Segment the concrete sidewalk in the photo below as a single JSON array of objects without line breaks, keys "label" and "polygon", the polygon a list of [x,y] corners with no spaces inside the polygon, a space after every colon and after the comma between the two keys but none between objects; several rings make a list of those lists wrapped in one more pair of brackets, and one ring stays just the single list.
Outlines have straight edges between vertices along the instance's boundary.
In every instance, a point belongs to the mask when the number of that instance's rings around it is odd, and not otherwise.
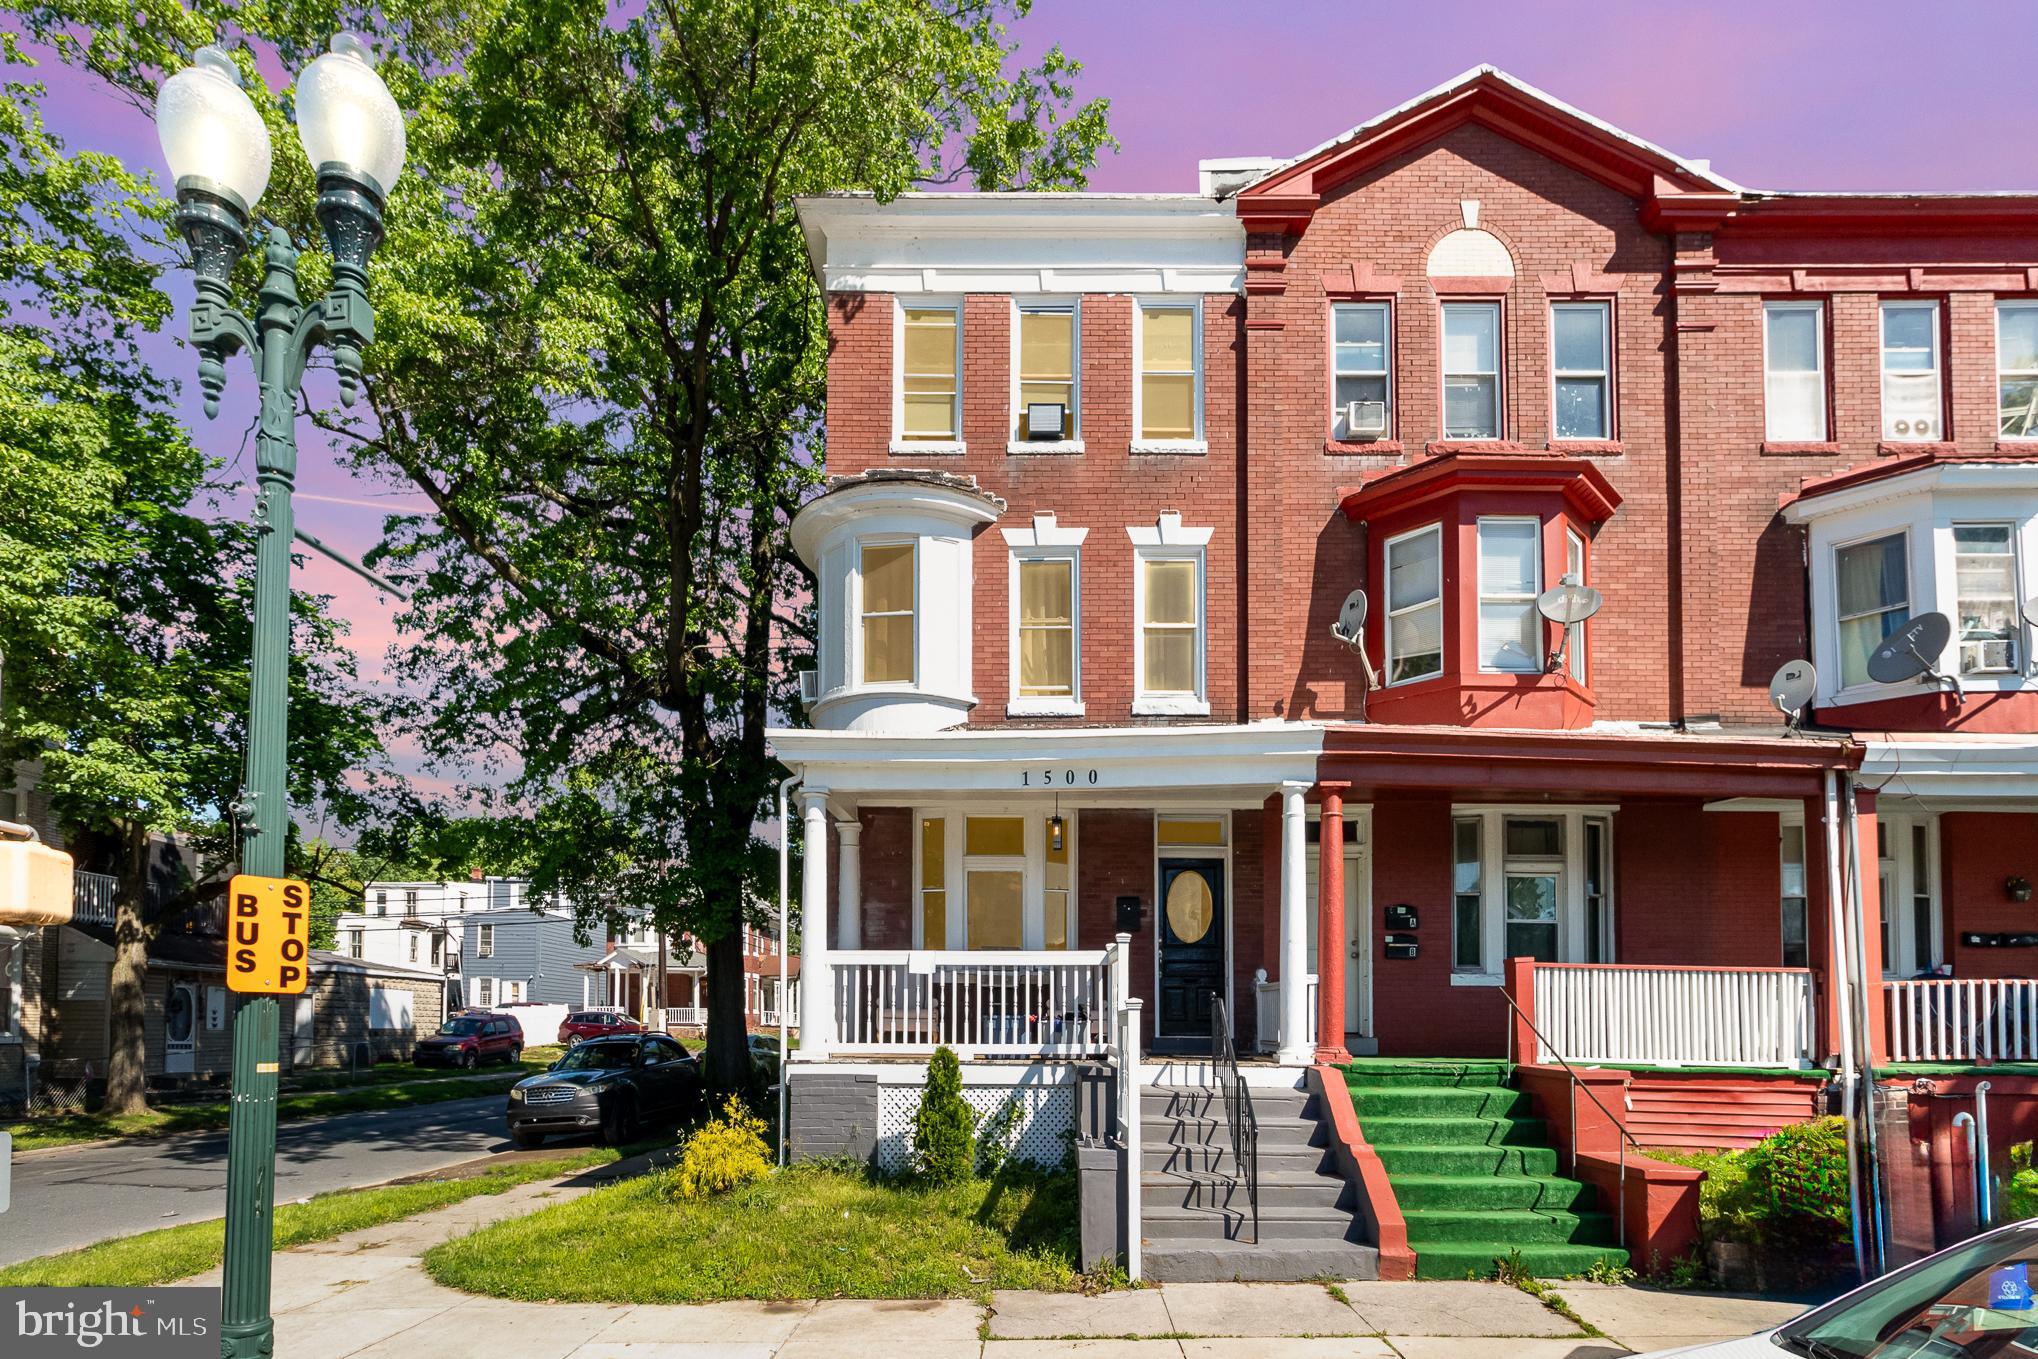
[{"label": "concrete sidewalk", "polygon": [[[858,1301],[732,1302],[693,1306],[546,1304],[474,1297],[438,1286],[424,1274],[418,1257],[436,1243],[586,1192],[611,1177],[612,1167],[559,1184],[528,1185],[275,1256],[273,1293],[279,1359],[501,1359],[727,1359],[1029,1359],[1065,1354],[1114,1359],[1264,1359],[1274,1338],[1284,1359],[1593,1359],[1752,1333],[1797,1312],[1796,1304],[1583,1284],[1560,1285],[1563,1298],[1611,1339],[1582,1336],[1573,1324],[1520,1291],[1494,1283],[1180,1284],[1090,1296],[1000,1292],[988,1308],[969,1301]],[[217,1285],[217,1271],[191,1283]]]}]

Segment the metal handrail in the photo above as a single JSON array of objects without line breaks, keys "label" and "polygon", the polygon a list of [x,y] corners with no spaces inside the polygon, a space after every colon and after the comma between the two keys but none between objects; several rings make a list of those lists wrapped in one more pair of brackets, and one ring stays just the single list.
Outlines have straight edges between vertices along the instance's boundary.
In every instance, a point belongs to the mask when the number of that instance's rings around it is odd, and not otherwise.
[{"label": "metal handrail", "polygon": [[[1527,1026],[1537,1039],[1540,1053],[1544,1051],[1556,1058],[1570,1076],[1571,1115],[1570,1119],[1571,1143],[1570,1170],[1576,1175],[1578,1128],[1576,1112],[1576,1096],[1581,1084],[1576,1070],[1519,1006],[1513,997],[1503,988],[1500,993],[1516,1016]],[[1625,1250],[1626,1152],[1631,1144],[1639,1154],[1642,1149],[1622,1123],[1587,1085],[1583,1090],[1619,1134],[1619,1201],[1615,1206],[1618,1244]],[[1506,1051],[1513,1060],[1513,1028],[1510,1024]]]},{"label": "metal handrail", "polygon": [[1213,1035],[1213,1075],[1224,1097],[1234,1154],[1235,1174],[1246,1183],[1253,1224],[1252,1244],[1258,1244],[1260,1231],[1257,1151],[1258,1125],[1250,1094],[1239,1070],[1227,1007],[1221,994],[1213,993],[1212,1017]]}]

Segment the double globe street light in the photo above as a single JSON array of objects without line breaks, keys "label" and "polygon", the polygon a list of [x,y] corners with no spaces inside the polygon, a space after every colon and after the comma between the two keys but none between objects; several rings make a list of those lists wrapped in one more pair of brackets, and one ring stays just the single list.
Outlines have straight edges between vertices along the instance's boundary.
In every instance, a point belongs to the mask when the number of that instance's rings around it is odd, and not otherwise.
[{"label": "double globe street light", "polygon": [[[317,174],[317,214],[333,258],[331,288],[314,306],[300,302],[296,273],[298,251],[281,226],[269,229],[264,251],[265,268],[253,321],[233,303],[231,280],[272,168],[270,138],[232,60],[219,47],[203,47],[159,89],[156,114],[163,153],[177,185],[177,228],[190,248],[197,281],[188,334],[199,355],[199,379],[207,417],[216,416],[230,356],[245,349],[255,364],[260,391],[257,449],[256,566],[249,733],[243,798],[235,809],[242,823],[241,872],[274,879],[284,876],[288,820],[286,758],[291,546],[295,530],[291,499],[297,460],[294,420],[304,369],[317,344],[331,348],[343,403],[352,406],[361,384],[361,349],[373,339],[373,312],[367,296],[366,262],[383,237],[383,208],[405,161],[406,141],[402,113],[371,64],[366,43],[342,33],[300,74],[294,91],[298,138]],[[262,995],[245,998],[235,1018],[221,1340],[224,1359],[265,1359],[274,1352],[269,1308],[279,1027],[277,999]]]}]

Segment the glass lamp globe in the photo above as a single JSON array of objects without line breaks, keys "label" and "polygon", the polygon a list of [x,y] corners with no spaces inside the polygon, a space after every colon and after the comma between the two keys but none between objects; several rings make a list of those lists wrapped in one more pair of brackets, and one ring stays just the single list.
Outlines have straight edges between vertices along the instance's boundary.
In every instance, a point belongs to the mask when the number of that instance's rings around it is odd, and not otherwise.
[{"label": "glass lamp globe", "polygon": [[207,45],[195,52],[192,64],[167,77],[159,91],[157,109],[159,137],[168,168],[176,181],[203,180],[234,195],[244,213],[252,210],[266,188],[271,171],[271,146],[266,126],[242,87],[239,71],[223,50]]},{"label": "glass lamp globe", "polygon": [[330,51],[314,60],[300,75],[294,92],[299,138],[314,169],[334,163],[369,177],[386,198],[402,170],[406,152],[406,133],[401,111],[371,64],[369,48],[360,36],[343,32],[331,39]]}]

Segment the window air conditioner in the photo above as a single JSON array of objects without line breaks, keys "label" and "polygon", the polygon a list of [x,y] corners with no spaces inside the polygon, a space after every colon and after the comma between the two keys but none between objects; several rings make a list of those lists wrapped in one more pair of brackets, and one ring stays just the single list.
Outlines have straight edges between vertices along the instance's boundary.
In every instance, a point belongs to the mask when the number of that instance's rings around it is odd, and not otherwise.
[{"label": "window air conditioner", "polygon": [[818,671],[814,669],[805,669],[798,672],[800,698],[803,705],[810,706],[817,702],[820,695],[820,688]]},{"label": "window air conditioner", "polygon": [[1385,435],[1387,426],[1386,402],[1378,400],[1355,400],[1347,403],[1345,409],[1346,438],[1355,439],[1375,439]]},{"label": "window air conditioner", "polygon": [[1061,441],[1066,439],[1066,404],[1057,402],[1030,402],[1026,404],[1027,441]]}]

